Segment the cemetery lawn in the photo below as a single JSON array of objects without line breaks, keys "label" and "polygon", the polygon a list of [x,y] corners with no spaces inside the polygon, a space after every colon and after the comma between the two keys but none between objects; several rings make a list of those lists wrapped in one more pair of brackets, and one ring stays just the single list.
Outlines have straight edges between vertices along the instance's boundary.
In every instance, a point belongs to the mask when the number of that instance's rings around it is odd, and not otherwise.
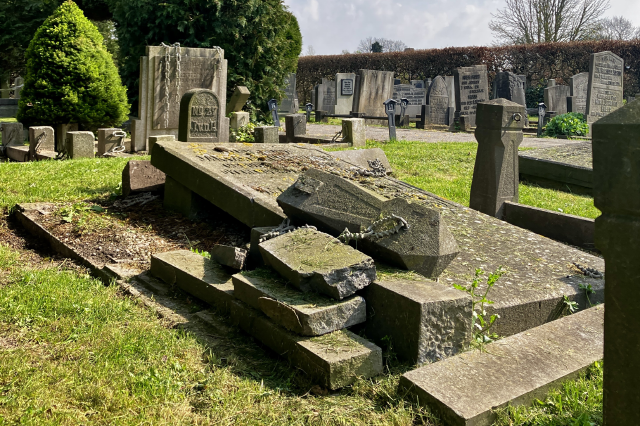
[{"label": "cemetery lawn", "polygon": [[[8,214],[16,203],[76,201],[108,198],[119,193],[121,172],[128,159],[85,159],[61,162],[7,163],[0,165],[0,338],[0,425],[7,424],[276,424],[350,424],[441,425],[437,418],[396,391],[400,375],[412,367],[396,362],[393,352],[385,351],[385,376],[357,380],[355,384],[334,394],[311,384],[304,375],[240,332],[211,332],[220,344],[207,347],[193,335],[178,328],[121,292],[117,285],[107,286],[89,276],[87,270],[40,247]],[[434,144],[398,142],[369,144],[385,149],[400,178],[463,204],[467,203],[476,144]],[[506,425],[546,425],[601,424],[602,366],[598,364],[579,380],[570,383],[532,407],[503,411],[499,421]]]}]

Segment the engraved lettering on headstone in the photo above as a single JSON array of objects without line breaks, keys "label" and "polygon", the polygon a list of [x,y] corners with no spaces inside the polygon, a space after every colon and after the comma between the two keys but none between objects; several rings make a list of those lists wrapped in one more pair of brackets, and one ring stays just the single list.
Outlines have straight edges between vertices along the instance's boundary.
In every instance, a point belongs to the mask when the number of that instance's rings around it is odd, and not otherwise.
[{"label": "engraved lettering on headstone", "polygon": [[341,80],[341,95],[344,96],[353,95],[353,91],[354,85],[353,87],[354,80],[352,79],[345,79]]}]

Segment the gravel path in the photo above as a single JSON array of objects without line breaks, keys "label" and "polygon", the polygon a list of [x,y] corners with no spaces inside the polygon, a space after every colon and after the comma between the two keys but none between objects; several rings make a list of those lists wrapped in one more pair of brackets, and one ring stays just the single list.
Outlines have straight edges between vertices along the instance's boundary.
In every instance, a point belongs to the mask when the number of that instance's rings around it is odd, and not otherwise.
[{"label": "gravel path", "polygon": [[[453,133],[445,131],[438,131],[415,129],[401,129],[399,127],[396,131],[397,138],[401,140],[420,141],[428,143],[445,142],[476,142],[473,133]],[[532,148],[542,148],[560,146],[579,143],[583,143],[585,141],[544,138],[527,137],[526,134],[521,147]],[[331,137],[341,130],[341,126],[335,125],[326,125],[307,123],[307,135],[314,136],[318,136]],[[387,128],[375,126],[366,126],[366,138],[378,141],[387,141],[389,137]]]}]

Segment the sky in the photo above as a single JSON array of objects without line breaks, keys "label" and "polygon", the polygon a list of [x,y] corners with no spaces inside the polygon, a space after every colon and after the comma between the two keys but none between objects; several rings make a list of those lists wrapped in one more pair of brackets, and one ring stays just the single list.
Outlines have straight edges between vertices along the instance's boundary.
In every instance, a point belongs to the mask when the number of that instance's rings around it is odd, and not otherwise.
[{"label": "sky", "polygon": [[[303,54],[307,53],[308,46],[313,46],[316,55],[339,54],[344,50],[352,52],[357,49],[360,40],[370,36],[402,41],[409,47],[419,49],[484,45],[490,45],[494,39],[488,26],[492,14],[506,4],[503,0],[306,0],[284,0],[293,14],[298,18],[303,38]],[[610,0],[610,7],[605,16],[624,16],[640,27],[640,0]]]}]

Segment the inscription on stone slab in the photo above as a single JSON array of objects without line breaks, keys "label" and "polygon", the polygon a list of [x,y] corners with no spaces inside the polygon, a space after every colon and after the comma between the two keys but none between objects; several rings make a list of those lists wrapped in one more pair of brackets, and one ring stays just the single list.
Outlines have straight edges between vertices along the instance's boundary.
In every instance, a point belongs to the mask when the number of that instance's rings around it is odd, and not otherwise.
[{"label": "inscription on stone slab", "polygon": [[448,91],[445,80],[442,76],[437,76],[432,82],[427,96],[430,107],[429,110],[429,119],[432,124],[446,125],[448,122],[448,112],[449,100]]},{"label": "inscription on stone slab", "polygon": [[476,112],[478,103],[487,101],[489,99],[488,92],[488,78],[486,65],[477,65],[470,67],[465,67],[457,68],[454,73],[456,100],[456,110],[460,112],[460,116],[465,118],[465,123],[472,127],[476,127]]},{"label": "inscription on stone slab", "polygon": [[592,54],[590,60],[589,77],[586,114],[587,113],[589,121],[595,121],[614,111],[622,106],[623,96],[623,75],[624,63],[623,59],[608,51]]},{"label": "inscription on stone slab", "polygon": [[570,95],[572,98],[572,112],[576,112],[580,113],[585,114],[586,110],[587,98],[588,85],[589,73],[587,72],[577,74],[570,78]]},{"label": "inscription on stone slab", "polygon": [[218,98],[213,91],[202,89],[196,89],[186,92],[181,101],[179,135],[178,139],[183,142],[214,142],[218,141],[219,126],[218,120],[219,114],[219,103]]},{"label": "inscription on stone slab", "polygon": [[153,129],[177,129],[179,124],[180,101],[182,97],[188,90],[200,88],[205,89],[212,89],[217,65],[215,60],[211,58],[182,56],[180,60],[179,73],[176,56],[170,56],[168,62],[164,56],[159,56],[155,58],[155,81],[153,123]]},{"label": "inscription on stone slab", "polygon": [[324,93],[323,104],[326,111],[330,113],[333,113],[336,103],[336,81],[327,81],[325,84],[326,89]]},{"label": "inscription on stone slab", "polygon": [[408,107],[406,109],[405,114],[412,116],[420,115],[421,111],[421,106],[425,103],[427,90],[424,88],[417,88],[410,84],[400,84],[394,86],[393,98],[398,102],[403,98],[409,101]]},{"label": "inscription on stone slab", "polygon": [[354,79],[343,79],[341,82],[341,95],[344,96],[353,95],[354,85]]}]

